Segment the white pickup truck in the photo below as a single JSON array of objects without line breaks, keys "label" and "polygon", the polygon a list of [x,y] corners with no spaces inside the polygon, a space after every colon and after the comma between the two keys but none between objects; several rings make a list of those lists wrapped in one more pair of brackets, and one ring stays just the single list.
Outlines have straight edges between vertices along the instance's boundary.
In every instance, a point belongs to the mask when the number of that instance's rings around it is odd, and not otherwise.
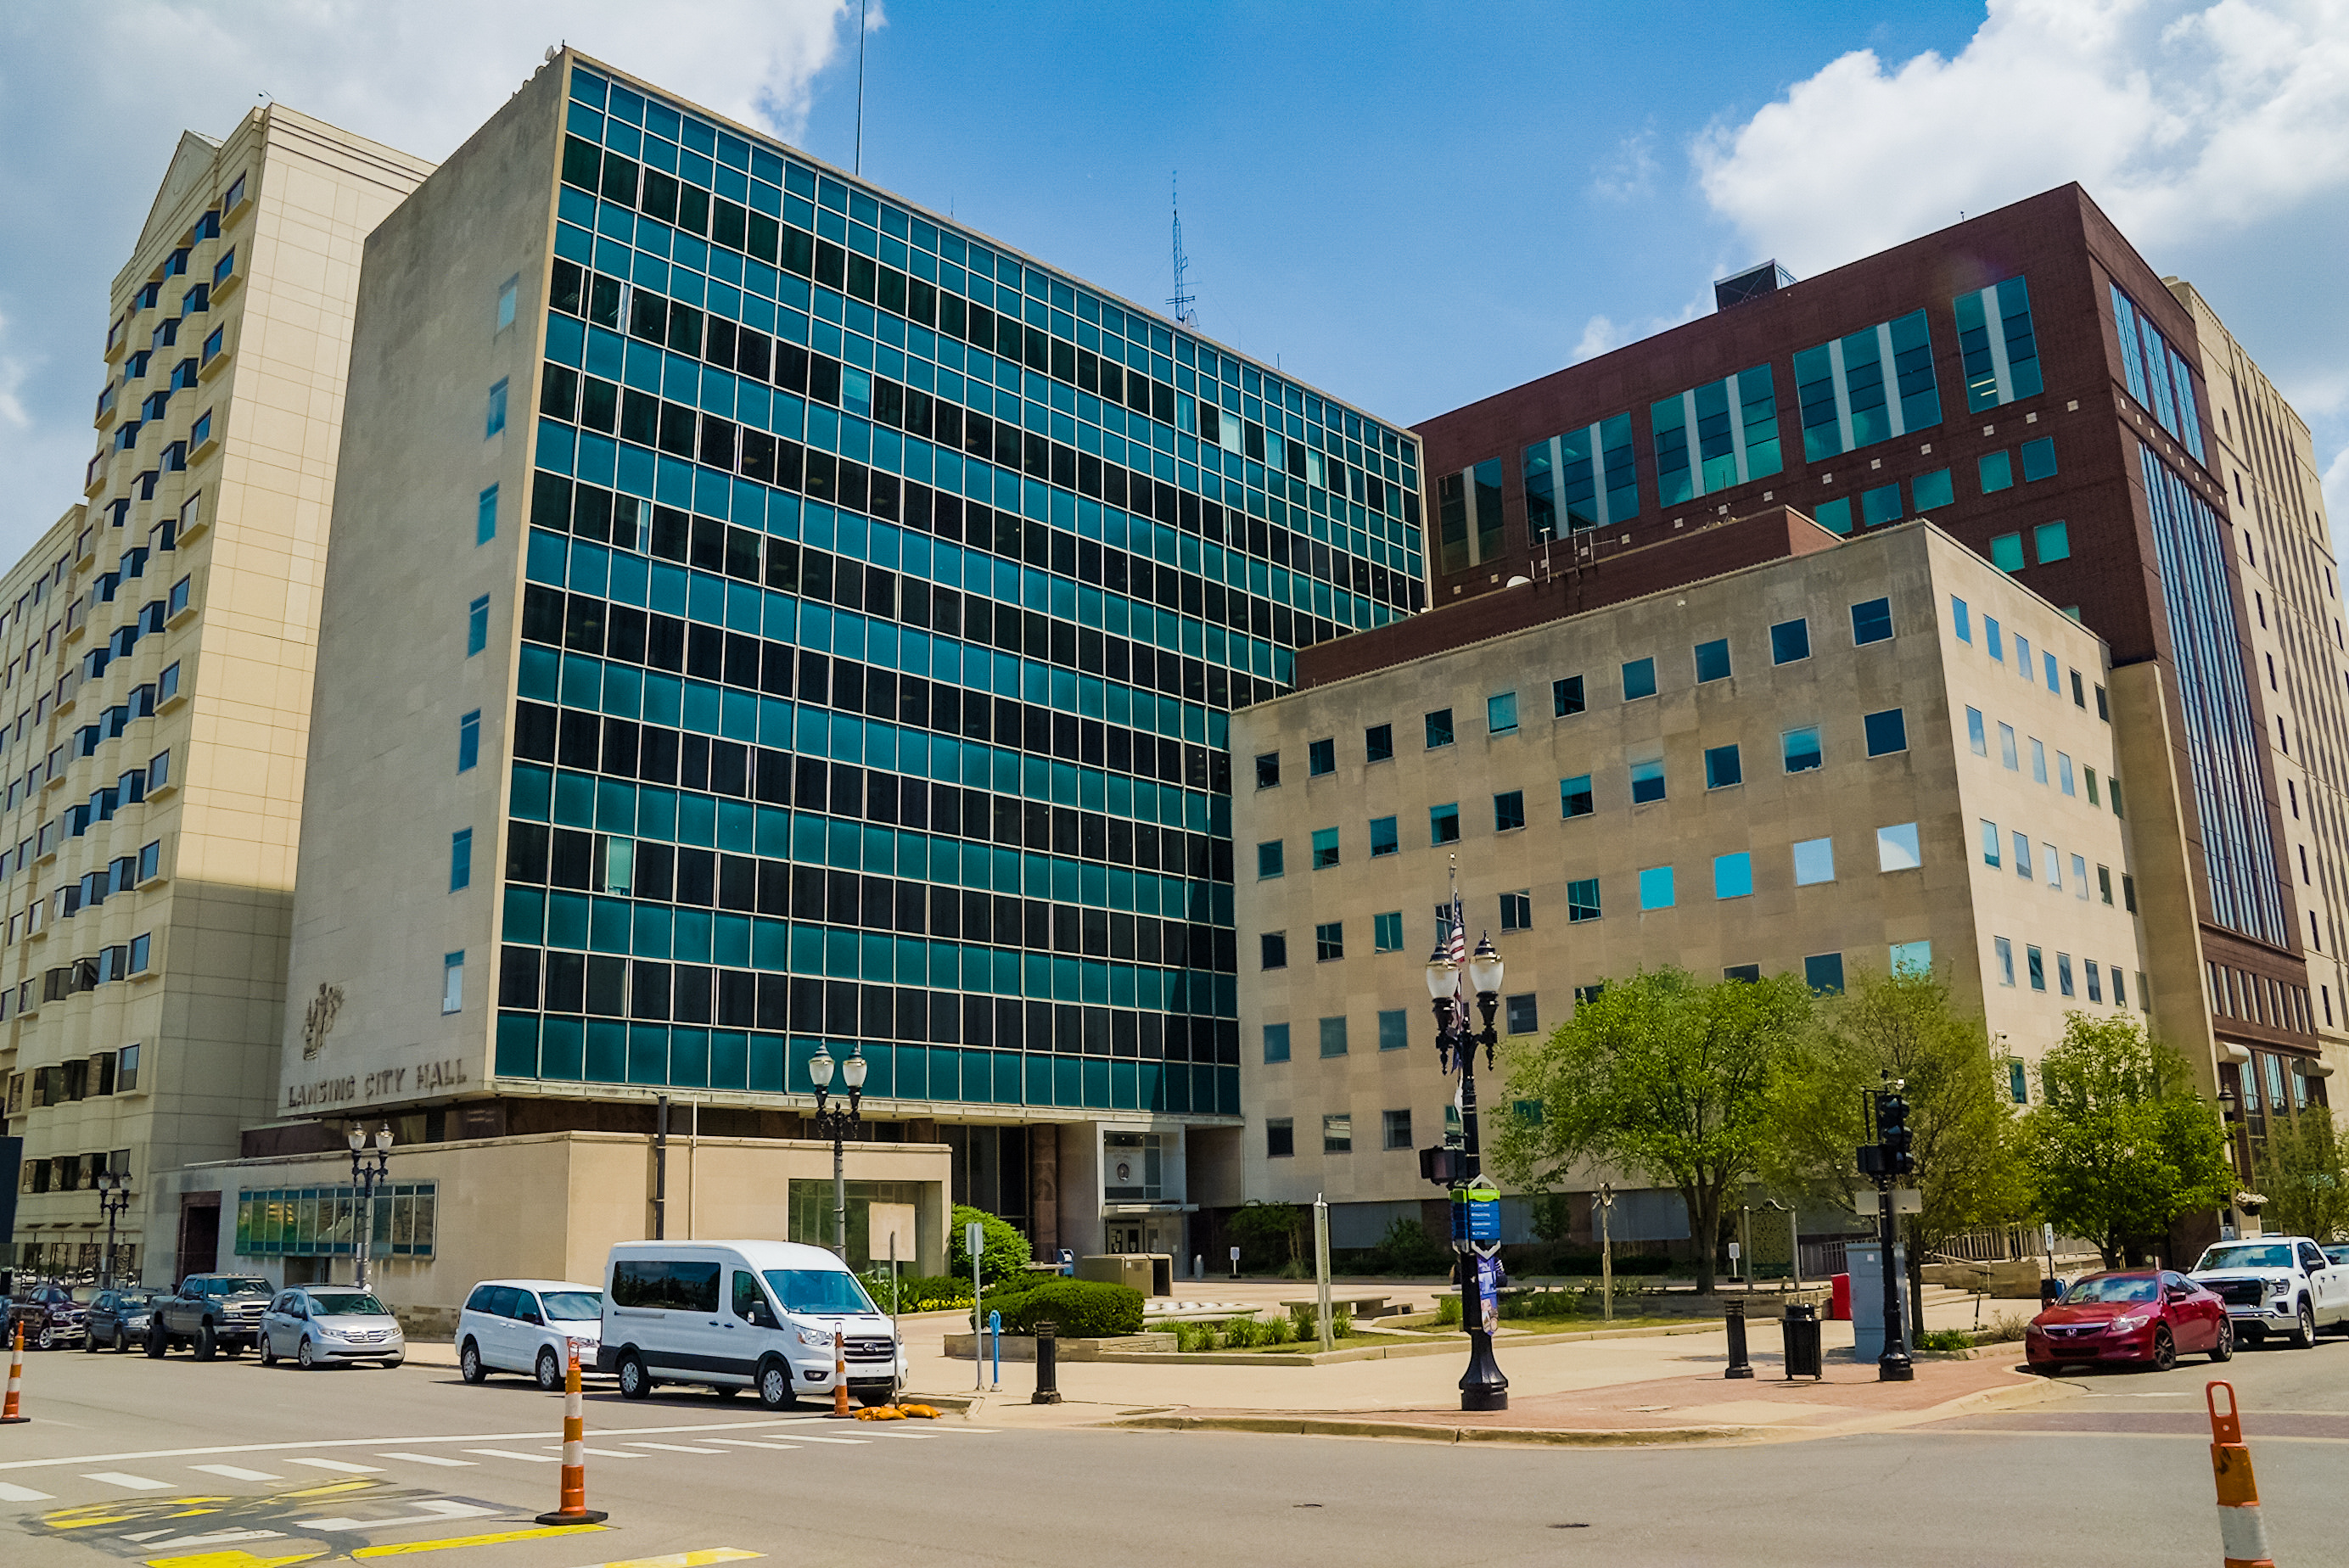
[{"label": "white pickup truck", "polygon": [[2296,1347],[2310,1348],[2320,1330],[2349,1330],[2349,1265],[2333,1262],[2316,1242],[2307,1237],[2276,1236],[2220,1243],[2209,1248],[2189,1273],[2192,1278],[2222,1298],[2240,1341],[2255,1346],[2271,1332],[2287,1336]]}]

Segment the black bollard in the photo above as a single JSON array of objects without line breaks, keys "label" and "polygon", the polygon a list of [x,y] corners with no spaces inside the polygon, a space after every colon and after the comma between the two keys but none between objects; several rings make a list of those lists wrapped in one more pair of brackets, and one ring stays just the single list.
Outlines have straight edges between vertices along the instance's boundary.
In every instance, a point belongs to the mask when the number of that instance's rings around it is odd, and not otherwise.
[{"label": "black bollard", "polygon": [[1746,1336],[1745,1304],[1739,1300],[1732,1300],[1725,1306],[1729,1350],[1729,1364],[1723,1375],[1725,1378],[1753,1378],[1755,1375],[1749,1359]]},{"label": "black bollard", "polygon": [[1038,1322],[1034,1327],[1036,1363],[1036,1387],[1030,1403],[1043,1405],[1061,1403],[1061,1396],[1057,1387],[1057,1324],[1048,1320]]}]

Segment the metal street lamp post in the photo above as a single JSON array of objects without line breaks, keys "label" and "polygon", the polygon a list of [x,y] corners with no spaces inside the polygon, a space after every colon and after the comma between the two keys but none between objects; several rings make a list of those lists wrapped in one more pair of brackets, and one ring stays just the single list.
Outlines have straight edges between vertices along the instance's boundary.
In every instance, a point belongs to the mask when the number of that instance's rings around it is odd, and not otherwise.
[{"label": "metal street lamp post", "polygon": [[119,1217],[127,1208],[130,1201],[130,1177],[129,1171],[106,1171],[98,1176],[97,1184],[108,1229],[107,1244],[100,1273],[100,1288],[105,1291],[113,1288],[113,1275],[116,1254],[116,1229]]},{"label": "metal street lamp post", "polygon": [[859,1130],[861,1095],[869,1065],[858,1050],[837,1067],[849,1096],[847,1108],[826,1107],[836,1063],[822,1043],[808,1066],[816,1099],[815,1128],[818,1139],[828,1139],[833,1143],[834,1169],[835,1251],[844,1264],[847,1260],[847,1239],[843,1142]]},{"label": "metal street lamp post", "polygon": [[367,1288],[374,1230],[373,1220],[376,1191],[388,1175],[388,1152],[394,1140],[390,1128],[385,1123],[375,1135],[371,1144],[364,1130],[355,1125],[347,1134],[354,1184],[358,1202],[354,1243],[356,1287],[361,1290]]},{"label": "metal street lamp post", "polygon": [[[1467,978],[1481,1016],[1482,1029],[1472,1033],[1456,1002],[1460,972],[1446,944],[1438,946],[1424,972],[1435,1016],[1440,1066],[1448,1073],[1456,1063],[1460,1077],[1461,1148],[1423,1151],[1423,1173],[1448,1178],[1455,1191],[1455,1215],[1464,1202],[1468,1223],[1454,1223],[1464,1326],[1471,1338],[1471,1360],[1459,1383],[1463,1410],[1496,1410],[1507,1408],[1507,1382],[1493,1356],[1491,1332],[1483,1307],[1499,1275],[1497,1228],[1488,1240],[1473,1236],[1479,1202],[1469,1196],[1481,1183],[1481,1141],[1474,1069],[1475,1047],[1484,1046],[1489,1068],[1497,1038],[1493,1026],[1504,975],[1503,960],[1486,934],[1481,938],[1467,965]],[[1457,1153],[1457,1165],[1445,1171],[1448,1162],[1428,1157]]]},{"label": "metal street lamp post", "polygon": [[1602,1183],[1593,1197],[1593,1202],[1599,1212],[1601,1233],[1601,1277],[1604,1320],[1611,1325],[1613,1318],[1613,1299],[1611,1257],[1611,1211],[1617,1200],[1614,1189],[1610,1181]]}]

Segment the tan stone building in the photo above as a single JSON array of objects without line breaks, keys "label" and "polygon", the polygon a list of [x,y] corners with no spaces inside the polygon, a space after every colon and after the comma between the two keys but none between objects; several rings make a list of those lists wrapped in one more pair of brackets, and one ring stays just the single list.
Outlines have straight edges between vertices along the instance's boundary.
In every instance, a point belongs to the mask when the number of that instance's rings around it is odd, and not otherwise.
[{"label": "tan stone building", "polygon": [[[2132,836],[2140,781],[2119,763],[2103,644],[2058,608],[1927,522],[1841,541],[1783,508],[1701,531],[1612,559],[1603,582],[1519,583],[1523,605],[1447,608],[1387,632],[1397,664],[1354,647],[1351,675],[1303,689],[1235,715],[1236,802],[1247,1192],[1273,1200],[1331,1199],[1335,1244],[1364,1246],[1427,1198],[1415,1151],[1445,1133],[1452,1081],[1437,1072],[1423,972],[1455,861],[1470,941],[1489,933],[1506,960],[1502,1031],[1529,1037],[1567,1019],[1581,988],[1666,963],[1707,977],[1791,972],[1836,989],[1857,969],[1931,965],[2014,1057],[2016,1099],[2036,1092],[2026,1068],[2060,1032],[2064,1012],[2146,1008],[2149,998]],[[1701,579],[1573,614],[1566,606],[1619,596],[1647,580]],[[1652,1194],[1641,1233],[1665,1237],[1678,1201]],[[1693,552],[1743,565],[1704,577],[1686,565]],[[1479,1084],[1488,1110],[1506,1095],[1496,1074]],[[2159,769],[2141,780],[2149,794],[2170,787]]]},{"label": "tan stone building", "polygon": [[361,241],[429,170],[428,164],[275,104],[254,111],[224,139],[183,135],[130,255],[113,282],[85,497],[0,583],[1,882],[6,911],[0,965],[0,1057],[8,1136],[23,1138],[15,1235],[16,1262],[43,1270],[93,1270],[105,1235],[93,1179],[127,1170],[136,1196],[121,1230],[121,1267],[159,1282],[214,1261],[218,1211],[201,1199],[183,1214],[171,1171],[236,1153],[241,1126],[265,1114],[274,1095],[319,602]]},{"label": "tan stone building", "polygon": [[2343,769],[2349,757],[2349,708],[2339,573],[2323,511],[2322,480],[2308,428],[2191,283],[2170,279],[2170,292],[2192,314],[2212,407],[2213,459],[2240,529],[2239,563],[2248,603],[2249,672],[2269,709],[2268,760],[2282,789],[2280,855],[2300,906],[2313,1029],[2323,1042],[2322,1057],[2272,1049],[2256,1006],[2246,1008],[2240,982],[2206,958],[2203,969],[2212,1018],[2251,1028],[2221,1029],[2235,1039],[2214,1038],[2220,1055],[2240,1068],[2241,1141],[2263,1136],[2268,1117],[2282,1107],[2302,1108],[2312,1099],[2310,1078],[2329,1078],[2349,1041],[2349,802]]}]

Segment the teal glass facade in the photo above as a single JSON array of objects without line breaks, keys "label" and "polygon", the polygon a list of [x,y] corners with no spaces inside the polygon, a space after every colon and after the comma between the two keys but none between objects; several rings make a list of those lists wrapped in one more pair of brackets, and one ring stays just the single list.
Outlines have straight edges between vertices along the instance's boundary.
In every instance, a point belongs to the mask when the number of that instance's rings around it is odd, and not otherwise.
[{"label": "teal glass facade", "polygon": [[1796,353],[1793,357],[1797,396],[1801,409],[1806,462],[1816,462],[1888,439],[1938,426],[1941,417],[1925,311],[1920,310]]},{"label": "teal glass facade", "polygon": [[1778,473],[1782,466],[1772,369],[1765,363],[1652,404],[1651,418],[1661,504],[1668,506]]},{"label": "teal glass facade", "polygon": [[1977,413],[2041,393],[2043,383],[2026,280],[2019,275],[1953,299],[1969,411]]},{"label": "teal glass facade", "polygon": [[1639,515],[1639,496],[1630,417],[1628,412],[1530,445],[1521,454],[1529,534],[1535,541],[1552,540],[1574,532],[1628,521]]},{"label": "teal glass facade", "polygon": [[815,1047],[865,1056],[869,1098],[1237,1115],[1238,1042],[1226,714],[1288,683],[1294,649],[1423,608],[1419,449],[1400,430],[847,179],[576,66],[572,74],[535,436],[503,897],[496,1064],[500,1077],[805,1093]]}]

